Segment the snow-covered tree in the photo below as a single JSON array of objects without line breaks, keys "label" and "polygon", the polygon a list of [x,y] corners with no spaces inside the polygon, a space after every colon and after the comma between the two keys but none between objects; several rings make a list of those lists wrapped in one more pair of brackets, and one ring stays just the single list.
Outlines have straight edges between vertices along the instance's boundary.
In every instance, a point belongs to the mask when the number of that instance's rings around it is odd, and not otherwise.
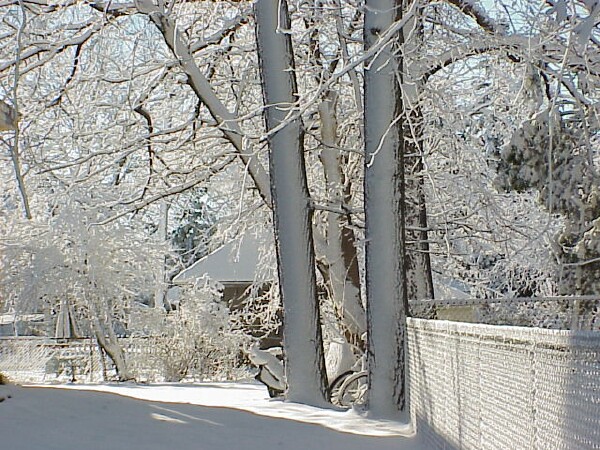
[{"label": "snow-covered tree", "polygon": [[404,161],[403,156],[404,144],[402,114],[402,94],[398,78],[401,61],[394,55],[398,50],[398,37],[388,38],[382,35],[403,18],[402,5],[394,0],[376,0],[366,2],[364,31],[366,52],[381,40],[386,43],[366,65],[364,86],[365,108],[364,116],[365,148],[364,162],[365,168],[365,215],[367,316],[368,324],[369,409],[377,415],[392,416],[399,410],[404,410],[406,401],[404,373],[405,326],[408,309],[406,288],[405,243]]},{"label": "snow-covered tree", "polygon": [[519,192],[534,189],[538,191],[542,203],[550,212],[564,217],[564,227],[557,240],[556,255],[562,270],[561,289],[562,294],[599,294],[598,278],[600,267],[598,247],[598,225],[600,218],[600,179],[594,153],[598,151],[589,145],[597,146],[597,136],[587,137],[585,126],[580,120],[561,117],[543,111],[521,124],[500,154],[498,185]]},{"label": "snow-covered tree", "polygon": [[[25,222],[16,218],[6,217],[2,221],[2,232],[6,237],[1,243],[2,297],[10,299],[9,306],[19,313],[44,312],[50,324],[56,321],[51,318],[66,304],[73,311],[81,333],[87,336],[95,336],[101,346],[115,363],[118,375],[122,379],[132,378],[123,350],[117,340],[117,335],[124,332],[131,305],[148,295],[147,289],[154,284],[153,273],[158,249],[148,240],[125,223],[112,223],[110,227],[99,228],[92,225],[103,213],[96,211],[96,215],[80,206],[86,200],[81,196],[78,200],[68,201],[55,205],[49,218],[41,217]],[[49,330],[50,335],[54,335],[54,330]]]},{"label": "snow-covered tree", "polygon": [[315,405],[322,405],[327,402],[328,388],[323,349],[319,304],[316,282],[311,203],[308,188],[304,157],[304,140],[301,121],[297,118],[288,122],[289,115],[294,113],[294,106],[297,101],[297,88],[294,57],[291,38],[287,31],[291,26],[286,0],[277,3],[270,0],[257,0],[255,7],[257,40],[264,96],[266,130],[268,134],[271,188],[278,262],[279,283],[284,311],[284,335],[287,396],[289,400]]},{"label": "snow-covered tree", "polygon": [[[324,393],[315,283],[319,283],[335,320],[331,334],[342,336],[360,352],[366,346],[361,336],[367,330],[371,367],[370,407],[378,414],[393,415],[405,406],[403,394],[403,328],[408,300],[433,295],[431,271],[477,296],[556,293],[555,267],[562,268],[567,292],[597,292],[582,283],[597,271],[597,121],[598,9],[594,2],[532,0],[480,2],[470,0],[341,2],[336,0],[274,2],[100,2],[51,4],[24,1],[3,3],[0,89],[22,116],[15,141],[23,176],[12,186],[25,185],[33,216],[47,217],[42,197],[101,187],[84,209],[103,208],[102,222],[125,218],[156,230],[162,217],[158,203],[168,204],[179,194],[199,187],[219,206],[215,240],[236,230],[263,227],[273,207],[286,320],[308,319],[300,326],[313,340],[311,382],[290,377],[290,397],[318,404]],[[282,16],[277,22],[255,35],[255,6]],[[302,282],[302,304],[286,298],[288,273]],[[285,73],[268,62],[267,44],[281,43]],[[290,156],[294,177],[275,160],[274,155]],[[562,225],[566,228],[556,246],[552,237]],[[288,355],[291,374],[296,357],[293,350]],[[583,181],[569,177],[577,169]],[[284,83],[282,96],[273,94]],[[38,35],[52,36],[41,43]]]},{"label": "snow-covered tree", "polygon": [[174,230],[171,233],[170,241],[182,263],[183,268],[188,267],[208,253],[208,247],[211,237],[214,232],[214,224],[216,219],[211,212],[205,188],[186,196],[186,200],[181,211],[177,215],[177,223]]}]

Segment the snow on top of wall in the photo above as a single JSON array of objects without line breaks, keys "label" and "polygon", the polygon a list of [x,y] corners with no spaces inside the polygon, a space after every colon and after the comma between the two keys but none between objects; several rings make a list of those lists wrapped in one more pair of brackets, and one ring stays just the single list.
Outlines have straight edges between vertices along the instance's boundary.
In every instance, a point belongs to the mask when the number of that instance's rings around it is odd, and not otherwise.
[{"label": "snow on top of wall", "polygon": [[24,314],[6,313],[4,314],[0,314],[0,325],[11,325],[15,323],[20,321],[25,322],[41,322],[45,319],[43,314]]}]

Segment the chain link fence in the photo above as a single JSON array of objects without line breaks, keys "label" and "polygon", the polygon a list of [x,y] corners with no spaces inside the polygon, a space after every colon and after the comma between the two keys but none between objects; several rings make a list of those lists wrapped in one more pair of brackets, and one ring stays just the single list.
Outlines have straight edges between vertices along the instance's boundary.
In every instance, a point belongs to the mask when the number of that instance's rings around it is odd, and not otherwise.
[{"label": "chain link fence", "polygon": [[499,327],[483,324],[408,318],[408,342],[410,409],[418,433],[430,449],[499,450],[600,449],[600,333],[596,331],[578,331],[508,326]]},{"label": "chain link fence", "polygon": [[407,329],[411,415],[418,432],[431,449],[459,449],[472,450],[495,449],[600,449],[600,296],[572,296],[566,297],[427,300],[411,302]]},{"label": "chain link fence", "polygon": [[25,336],[21,337],[0,337],[0,372],[7,376],[11,381],[22,382],[84,381],[100,381],[106,374],[106,367],[96,344],[90,339],[62,340],[40,337]]}]

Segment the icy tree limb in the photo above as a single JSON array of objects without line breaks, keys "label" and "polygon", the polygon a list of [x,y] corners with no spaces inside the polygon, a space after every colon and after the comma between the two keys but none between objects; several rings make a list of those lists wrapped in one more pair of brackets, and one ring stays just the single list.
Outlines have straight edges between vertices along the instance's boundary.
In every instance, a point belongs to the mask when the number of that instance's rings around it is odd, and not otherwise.
[{"label": "icy tree limb", "polygon": [[219,128],[234,147],[241,160],[247,168],[261,196],[267,205],[271,206],[271,198],[268,175],[254,153],[252,148],[248,149],[244,144],[243,133],[238,122],[238,117],[229,111],[216,95],[209,82],[196,63],[186,42],[178,30],[175,22],[150,2],[146,1],[136,3],[140,11],[148,14],[163,36],[166,43],[178,60],[181,67],[188,77],[188,84],[208,109],[210,113],[219,124]]},{"label": "icy tree limb", "polygon": [[475,0],[446,0],[448,3],[453,5],[467,15],[471,16],[476,21],[478,25],[486,31],[492,33],[496,33],[498,30],[498,24],[488,15],[484,9],[478,6]]}]

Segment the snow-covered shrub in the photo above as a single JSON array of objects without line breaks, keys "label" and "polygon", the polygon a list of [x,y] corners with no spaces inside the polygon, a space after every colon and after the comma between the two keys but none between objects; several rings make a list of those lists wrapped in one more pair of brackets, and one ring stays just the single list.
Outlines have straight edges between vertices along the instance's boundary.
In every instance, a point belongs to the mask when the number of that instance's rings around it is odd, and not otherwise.
[{"label": "snow-covered shrub", "polygon": [[240,378],[246,375],[246,368],[241,350],[243,346],[250,339],[240,332],[235,332],[231,327],[229,310],[222,300],[217,284],[202,279],[197,285],[181,289],[180,305],[178,309],[169,313],[166,318],[166,329],[157,342],[154,351],[164,380],[172,382],[179,381],[185,378],[219,380]]}]

